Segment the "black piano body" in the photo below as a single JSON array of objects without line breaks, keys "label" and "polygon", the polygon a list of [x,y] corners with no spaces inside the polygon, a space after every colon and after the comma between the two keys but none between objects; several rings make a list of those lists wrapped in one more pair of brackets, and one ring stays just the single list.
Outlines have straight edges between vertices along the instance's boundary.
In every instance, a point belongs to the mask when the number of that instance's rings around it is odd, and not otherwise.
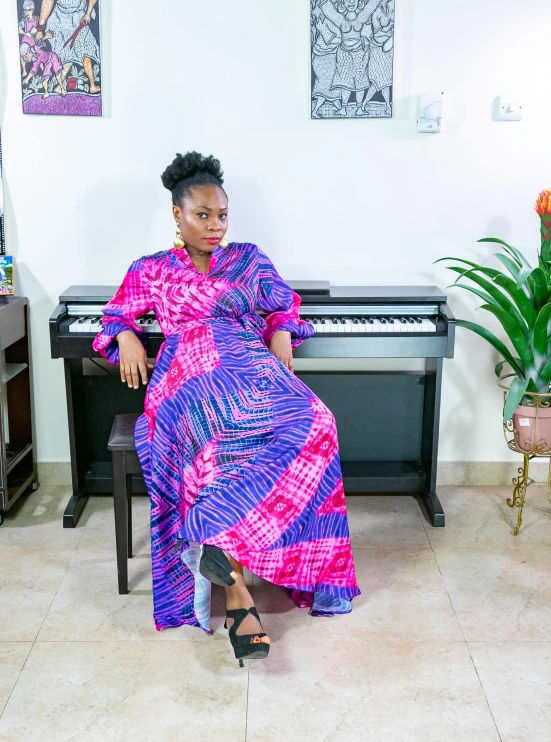
[{"label": "black piano body", "polygon": [[[302,297],[301,317],[313,322],[316,334],[294,351],[296,373],[329,407],[336,418],[344,483],[347,494],[412,494],[422,498],[432,526],[444,526],[444,513],[436,491],[440,408],[443,359],[454,357],[455,321],[444,294],[435,286],[361,287],[330,286],[328,282],[288,282]],[[111,366],[92,350],[92,341],[101,323],[101,310],[117,289],[113,286],[72,286],[60,296],[58,305],[50,319],[51,357],[64,359],[73,492],[64,514],[63,527],[75,527],[89,495],[112,493],[112,473],[107,441],[115,414],[142,412],[145,389],[132,390],[121,383],[117,367]],[[148,357],[155,358],[164,339],[153,316],[142,319],[148,335]],[[138,478],[133,484],[133,492],[145,492],[143,481]]]}]

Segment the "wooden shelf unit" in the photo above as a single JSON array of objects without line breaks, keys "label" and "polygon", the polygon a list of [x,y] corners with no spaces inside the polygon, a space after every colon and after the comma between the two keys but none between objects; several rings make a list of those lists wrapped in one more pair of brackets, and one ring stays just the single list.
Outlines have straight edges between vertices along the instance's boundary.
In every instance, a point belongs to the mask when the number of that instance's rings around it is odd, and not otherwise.
[{"label": "wooden shelf unit", "polygon": [[28,299],[22,297],[0,296],[0,513],[0,526],[3,522],[5,513],[23,493],[38,486],[32,389],[29,313]]}]

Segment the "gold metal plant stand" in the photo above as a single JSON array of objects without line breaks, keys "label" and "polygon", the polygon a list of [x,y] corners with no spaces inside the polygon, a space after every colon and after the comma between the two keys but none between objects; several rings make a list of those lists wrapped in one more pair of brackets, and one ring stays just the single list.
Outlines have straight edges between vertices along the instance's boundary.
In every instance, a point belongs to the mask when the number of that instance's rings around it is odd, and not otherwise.
[{"label": "gold metal plant stand", "polygon": [[[507,499],[507,503],[511,508],[518,507],[518,512],[517,524],[513,532],[515,536],[519,533],[522,523],[522,516],[527,487],[535,481],[529,477],[529,463],[534,458],[550,458],[548,478],[549,502],[551,502],[551,443],[538,436],[539,424],[539,410],[551,408],[551,393],[527,393],[523,397],[522,404],[535,409],[534,441],[526,441],[526,450],[517,445],[512,418],[503,423],[505,439],[509,448],[513,451],[523,456],[523,466],[518,469],[518,476],[513,478],[514,489],[512,497]],[[498,383],[504,392],[504,405],[507,398],[508,393],[515,374],[510,374],[499,379]]]}]

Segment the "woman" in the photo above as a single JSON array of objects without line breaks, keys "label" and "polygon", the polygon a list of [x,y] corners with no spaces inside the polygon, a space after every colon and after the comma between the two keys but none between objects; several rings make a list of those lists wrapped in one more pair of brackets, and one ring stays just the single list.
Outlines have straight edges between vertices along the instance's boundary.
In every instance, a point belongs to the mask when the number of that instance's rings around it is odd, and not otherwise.
[{"label": "woman", "polygon": [[341,34],[341,43],[337,50],[336,61],[336,70],[331,87],[340,89],[342,97],[342,108],[336,114],[346,116],[346,106],[352,92],[359,93],[369,88],[370,84],[367,72],[369,61],[369,45],[365,45],[361,30],[370,19],[381,0],[369,0],[365,2],[361,0],[344,0],[338,3],[337,9],[331,0],[326,0],[321,7],[321,11],[339,30]]},{"label": "woman", "polygon": [[228,205],[219,161],[193,152],[177,157],[162,175],[163,184],[171,191],[177,234],[174,248],[134,261],[113,300],[104,309],[103,327],[93,346],[112,363],[120,363],[121,381],[136,389],[148,381],[145,336],[135,320],[153,309],[166,338],[159,355],[146,394],[144,414],[136,425],[136,444],[151,502],[151,521],[154,616],[157,629],[188,624],[209,630],[208,580],[227,588],[227,625],[237,659],[267,656],[270,645],[243,579],[243,567],[271,582],[291,589],[294,602],[311,607],[313,616],[350,612],[352,598],[359,594],[354,571],[333,415],[293,373],[292,348],[313,335],[313,327],[299,318],[300,298],[285,284],[266,255],[254,245],[224,241],[228,225]]},{"label": "woman", "polygon": [[95,15],[95,6],[98,0],[42,0],[38,25],[35,38],[38,45],[44,36],[46,30],[52,34],[52,50],[60,59],[63,65],[62,79],[64,84],[74,62],[82,65],[89,82],[89,93],[98,94],[101,89],[96,83],[93,62],[100,64],[100,54],[98,44],[89,26]]},{"label": "woman", "polygon": [[371,84],[358,115],[367,115],[366,109],[371,99],[377,92],[381,90],[385,103],[385,115],[390,116],[392,112],[390,97],[390,90],[393,80],[393,58],[392,58],[394,26],[394,0],[384,0],[374,13],[371,20],[370,57],[369,56],[368,74]]},{"label": "woman", "polygon": [[42,43],[31,49],[27,43],[21,45],[20,50],[20,55],[22,62],[33,62],[28,75],[23,81],[23,85],[28,85],[33,76],[38,75],[42,67],[42,81],[44,92],[42,98],[45,99],[49,97],[49,81],[52,76],[57,80],[58,84],[56,90],[60,91],[61,95],[66,95],[61,75],[62,67],[60,60],[53,51],[49,42],[50,34],[46,34]]},{"label": "woman", "polygon": [[326,18],[318,5],[312,13],[313,18],[312,26],[315,22],[316,35],[312,44],[312,66],[315,77],[315,81],[312,92],[312,98],[315,103],[312,113],[312,118],[323,118],[320,110],[326,102],[331,103],[337,111],[341,109],[341,94],[339,89],[332,89],[332,85],[336,70],[336,60],[337,50],[341,42],[340,30]]}]

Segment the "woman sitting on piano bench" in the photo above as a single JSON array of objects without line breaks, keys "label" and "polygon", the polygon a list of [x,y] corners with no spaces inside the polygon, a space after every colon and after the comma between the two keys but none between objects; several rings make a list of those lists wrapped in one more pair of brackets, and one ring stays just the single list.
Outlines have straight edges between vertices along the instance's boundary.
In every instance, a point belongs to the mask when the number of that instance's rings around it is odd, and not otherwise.
[{"label": "woman sitting on piano bench", "polygon": [[270,641],[263,629],[243,576],[244,567],[265,580],[289,589],[292,600],[318,617],[350,612],[352,598],[359,594],[353,563],[334,417],[324,405],[293,373],[292,348],[313,335],[313,327],[299,318],[300,297],[285,284],[267,256],[256,245],[224,241],[228,225],[228,201],[218,160],[193,152],[178,156],[162,175],[163,185],[171,191],[177,234],[174,248],[138,259],[130,267],[120,288],[104,310],[103,327],[93,346],[112,363],[119,363],[122,381],[135,389],[148,382],[146,336],[135,320],[153,310],[166,338],[149,381],[144,410],[135,431],[137,449],[151,502],[151,528],[154,616],[157,630],[188,624],[209,632],[210,581],[227,589],[227,625],[237,659],[267,657]]}]

